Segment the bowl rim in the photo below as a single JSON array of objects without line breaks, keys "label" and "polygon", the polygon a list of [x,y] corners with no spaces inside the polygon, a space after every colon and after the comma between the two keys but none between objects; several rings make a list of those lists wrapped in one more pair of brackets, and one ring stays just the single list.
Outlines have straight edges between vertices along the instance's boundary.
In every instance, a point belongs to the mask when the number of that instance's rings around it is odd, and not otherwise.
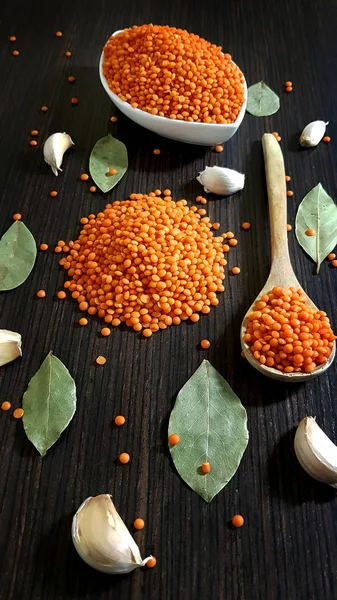
[{"label": "bowl rim", "polygon": [[[181,120],[177,121],[166,117],[155,115],[141,109],[135,108],[128,102],[120,99],[118,95],[113,92],[109,87],[106,79],[103,73],[103,66],[104,50],[107,42],[106,42],[101,53],[99,63],[99,73],[101,82],[105,90],[112,100],[118,107],[118,103],[126,104],[135,114],[146,115],[159,123],[168,122],[178,123],[184,127],[192,126],[201,128],[206,126],[221,129],[225,129],[234,127],[238,128],[243,120],[246,111],[247,99],[247,83],[244,74],[238,65],[232,61],[234,65],[240,69],[244,79],[244,85],[245,99],[242,105],[239,113],[235,121],[231,123],[209,123]],[[125,30],[118,30],[112,33],[110,37],[114,36]]]}]

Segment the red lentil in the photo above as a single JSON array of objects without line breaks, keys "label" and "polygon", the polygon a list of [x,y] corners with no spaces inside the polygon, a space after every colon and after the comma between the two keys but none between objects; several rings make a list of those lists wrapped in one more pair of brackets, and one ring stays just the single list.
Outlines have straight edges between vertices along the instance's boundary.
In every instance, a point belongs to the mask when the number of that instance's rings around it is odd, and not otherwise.
[{"label": "red lentil", "polygon": [[106,362],[106,358],[100,355],[96,359],[96,363],[99,365],[104,365]]},{"label": "red lentil", "polygon": [[171,433],[168,439],[170,444],[173,445],[177,445],[180,441],[180,436],[174,433],[172,435]]},{"label": "red lentil", "polygon": [[115,326],[122,322],[138,331],[142,329],[144,337],[150,337],[154,332],[192,317],[196,313],[209,313],[211,307],[219,304],[214,292],[224,291],[223,285],[225,260],[223,256],[222,236],[214,237],[209,218],[201,219],[198,213],[187,207],[185,199],[175,202],[167,196],[163,199],[152,195],[132,194],[131,200],[119,201],[107,205],[103,212],[81,219],[83,229],[65,259],[64,265],[70,278],[69,286],[82,308]]},{"label": "red lentil", "polygon": [[24,414],[24,410],[22,408],[18,408],[13,411],[13,416],[15,419],[19,419],[22,418]]},{"label": "red lentil", "polygon": [[109,171],[109,175],[115,175],[117,171],[115,170],[117,169],[111,168]]},{"label": "red lentil", "polygon": [[43,112],[47,112],[48,111],[48,107],[45,105],[44,104],[41,108],[42,113]]},{"label": "red lentil", "polygon": [[52,197],[56,197],[58,194],[58,192],[54,190],[50,192],[50,196]]},{"label": "red lentil", "polygon": [[41,290],[43,289],[39,290],[36,294],[37,297],[39,298],[43,298],[47,295],[46,294],[45,290]]},{"label": "red lentil", "polygon": [[119,457],[119,461],[123,464],[127,464],[130,460],[130,457],[128,453],[121,453]]},{"label": "red lentil", "polygon": [[288,197],[292,197],[294,194],[294,192],[290,190],[289,189],[286,193]]},{"label": "red lentil", "polygon": [[10,42],[15,42],[17,38],[14,36],[10,36],[9,39]]},{"label": "red lentil", "polygon": [[315,235],[315,230],[311,228],[310,228],[306,230],[305,233],[307,236],[311,237]]},{"label": "red lentil", "polygon": [[18,52],[20,51],[14,50],[12,54],[15,56],[19,56],[20,53]]},{"label": "red lentil", "polygon": [[209,473],[211,471],[211,467],[210,463],[206,462],[204,463],[202,463],[201,468],[202,472],[205,474]]},{"label": "red lentil", "polygon": [[61,31],[58,31],[55,33],[56,37],[62,37],[62,35],[63,35]]},{"label": "red lentil", "polygon": [[167,26],[157,26],[150,24],[126,29],[109,39],[104,49],[103,73],[111,90],[134,107],[153,114],[179,120],[213,123],[231,123],[236,120],[244,101],[244,81],[242,73],[232,61],[230,54],[223,54],[220,48],[195,35],[183,30]]},{"label": "red lentil", "polygon": [[22,216],[20,213],[15,213],[13,216],[13,220],[15,220],[16,221],[21,220]]},{"label": "red lentil", "polygon": [[206,339],[203,339],[200,343],[201,348],[206,349],[208,349],[210,346],[210,341]]},{"label": "red lentil", "polygon": [[37,131],[39,130],[32,130],[31,133],[32,136],[37,136],[39,132]]},{"label": "red lentil", "polygon": [[234,515],[232,519],[232,525],[237,528],[240,528],[244,523],[244,519],[241,515],[237,514],[238,515]]},{"label": "red lentil", "polygon": [[66,294],[65,292],[61,290],[62,291],[58,291],[57,293],[57,297],[60,299],[64,299],[66,298]]},{"label": "red lentil", "polygon": [[78,98],[74,97],[72,97],[71,100],[71,104],[76,105],[78,105],[79,101]]},{"label": "red lentil", "polygon": [[3,401],[1,405],[1,409],[4,411],[8,411],[11,407],[11,403],[8,401]]},{"label": "red lentil", "polygon": [[331,139],[329,136],[324,136],[323,138],[323,142],[328,143],[332,140]]},{"label": "red lentil", "polygon": [[110,120],[111,120],[112,123],[116,123],[118,120],[116,116],[112,116]]},{"label": "red lentil", "polygon": [[114,421],[116,426],[120,426],[124,425],[126,420],[124,416],[120,415],[119,415],[115,417]]},{"label": "red lentil", "polygon": [[137,518],[134,522],[133,524],[134,528],[138,530],[142,530],[143,529],[145,524],[143,519],[139,518]]},{"label": "red lentil", "polygon": [[161,153],[160,149],[154,149],[153,152],[155,155],[159,155]]},{"label": "red lentil", "polygon": [[331,264],[333,267],[337,267],[337,260],[333,260],[332,259]]},{"label": "red lentil", "polygon": [[218,154],[219,153],[223,152],[223,148],[224,149],[222,145],[217,145],[216,147],[215,145],[215,150]]},{"label": "red lentil", "polygon": [[74,76],[69,76],[68,78],[68,82],[73,83],[77,80],[76,79]]},{"label": "red lentil", "polygon": [[288,175],[285,176],[285,181],[288,182],[290,182],[291,181],[291,177]]},{"label": "red lentil", "polygon": [[34,147],[38,145],[38,142],[36,140],[32,140],[29,142],[31,146],[35,146]]},{"label": "red lentil", "polygon": [[89,175],[85,173],[83,173],[80,175],[80,179],[83,181],[87,181],[89,179]]},{"label": "red lentil", "polygon": [[336,258],[336,254],[332,253],[331,253],[327,256],[328,260],[329,260],[331,261],[335,259]]},{"label": "red lentil", "polygon": [[90,192],[93,193],[97,191],[97,190],[96,186],[91,186],[89,189]]},{"label": "red lentil", "polygon": [[235,267],[232,268],[231,271],[233,275],[238,275],[240,272],[241,271],[240,268],[235,266]]},{"label": "red lentil", "polygon": [[262,296],[255,306],[255,310],[248,316],[248,323],[244,340],[248,344],[253,355],[261,364],[286,372],[311,372],[319,365],[324,363],[330,355],[333,343],[336,338],[332,331],[328,317],[324,311],[318,311],[307,303],[307,298],[301,289],[292,288],[283,288],[275,286],[270,293]]},{"label": "red lentil", "polygon": [[249,230],[251,228],[251,224],[248,222],[243,222],[241,226],[243,230]]},{"label": "red lentil", "polygon": [[70,51],[66,51],[65,54],[66,57],[70,57],[71,56],[71,52]]},{"label": "red lentil", "polygon": [[292,227],[289,223],[288,225],[287,223],[286,228],[288,232],[292,230]]},{"label": "red lentil", "polygon": [[79,324],[82,326],[86,326],[88,324],[88,320],[87,319],[82,317],[82,318],[79,319]]},{"label": "red lentil", "polygon": [[153,558],[149,558],[151,559],[147,561],[146,566],[150,568],[154,568],[156,565],[157,561],[155,557],[151,557]]},{"label": "red lentil", "polygon": [[48,250],[48,244],[44,243],[41,243],[39,247],[39,248],[41,251],[45,251]]}]

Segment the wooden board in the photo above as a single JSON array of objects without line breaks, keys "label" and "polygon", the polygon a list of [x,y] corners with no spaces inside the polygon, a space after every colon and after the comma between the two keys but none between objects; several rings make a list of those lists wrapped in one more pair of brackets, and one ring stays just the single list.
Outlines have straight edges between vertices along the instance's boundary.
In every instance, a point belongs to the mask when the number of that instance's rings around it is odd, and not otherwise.
[{"label": "wooden board", "polygon": [[[78,408],[73,422],[43,460],[26,438],[21,424],[8,413],[0,414],[1,487],[0,492],[0,598],[4,600],[114,600],[334,600],[337,596],[337,527],[335,490],[311,480],[299,467],[293,451],[294,429],[304,415],[313,415],[331,438],[337,441],[336,412],[336,362],[326,375],[305,385],[285,385],[265,379],[240,357],[239,328],[244,313],[263,285],[269,270],[269,228],[261,142],[263,132],[278,130],[294,195],[289,201],[289,221],[293,226],[296,208],[306,193],[319,182],[336,198],[337,170],[336,80],[337,48],[335,41],[337,10],[333,0],[269,2],[174,0],[167,4],[150,0],[124,2],[76,0],[53,3],[2,0],[0,40],[0,236],[10,226],[13,213],[19,212],[39,243],[48,242],[50,252],[39,252],[34,270],[26,282],[16,290],[0,294],[0,326],[22,333],[24,358],[0,370],[0,401],[9,400],[17,408],[29,381],[50,349],[66,364],[78,384]],[[241,276],[226,278],[220,305],[196,324],[186,323],[154,335],[149,341],[131,331],[118,329],[106,340],[97,335],[101,324],[92,317],[87,327],[79,328],[77,303],[71,299],[60,301],[55,296],[66,278],[52,249],[59,239],[69,240],[78,233],[80,218],[132,193],[170,188],[174,198],[192,201],[203,191],[194,178],[205,165],[225,165],[246,173],[246,189],[229,199],[211,199],[205,208],[212,219],[221,222],[221,231],[234,231],[240,244],[229,253],[229,267],[240,265]],[[239,131],[220,155],[207,148],[175,143],[152,135],[119,115],[116,126],[109,121],[114,110],[98,79],[98,62],[102,47],[111,31],[146,22],[174,25],[194,32],[223,47],[243,69],[249,85],[263,79],[281,96],[281,109],[275,116],[258,119],[247,114]],[[209,506],[183,484],[174,469],[167,448],[167,420],[177,392],[205,357],[222,373],[248,410],[250,442],[237,475]],[[71,517],[85,497],[110,491],[123,519],[131,527],[134,517],[143,517],[147,526],[135,535],[143,556],[153,552],[159,562],[154,570],[143,569],[126,578],[98,574],[78,559],[70,540]],[[126,143],[131,161],[128,173],[109,195],[91,194],[78,176],[88,170],[88,157],[93,144],[108,131]],[[318,277],[313,275],[313,262],[300,250],[292,230],[289,235],[291,257],[298,278],[316,304],[328,312],[337,330],[337,271],[324,264]],[[57,131],[69,131],[77,146],[65,156],[63,173],[56,179],[43,161],[42,146],[46,136]],[[329,120],[330,145],[322,144],[312,150],[299,150],[298,139],[303,126],[315,119]],[[245,527],[233,532],[227,524],[237,511],[246,517]],[[112,425],[115,414],[125,414],[128,423],[117,431]],[[116,457],[124,450],[132,456],[129,466],[116,465]],[[31,129],[39,129],[38,148],[29,147]],[[212,341],[209,351],[198,350],[198,342],[205,337]],[[95,358],[101,353],[108,358],[105,367],[96,367]],[[293,80],[294,92],[285,94],[283,82]],[[41,287],[48,292],[44,301],[34,296]],[[244,220],[252,223],[249,233],[239,229]],[[75,108],[69,101],[74,95],[80,100]],[[16,35],[17,43],[9,44],[8,35]],[[76,76],[76,84],[68,84],[68,75]],[[42,105],[50,107],[46,115],[39,112]],[[48,196],[52,189],[59,191],[56,199]],[[153,154],[154,147],[162,149],[159,157]],[[54,37],[57,30],[63,31],[63,38]],[[18,57],[11,56],[14,49],[21,51]],[[63,57],[66,50],[73,52],[70,58]]]}]

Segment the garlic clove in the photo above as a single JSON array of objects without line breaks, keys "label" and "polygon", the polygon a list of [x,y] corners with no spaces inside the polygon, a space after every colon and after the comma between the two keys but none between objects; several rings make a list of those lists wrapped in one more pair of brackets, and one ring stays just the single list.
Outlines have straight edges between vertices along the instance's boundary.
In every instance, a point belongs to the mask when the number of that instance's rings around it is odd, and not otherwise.
[{"label": "garlic clove", "polygon": [[16,359],[17,357],[22,356],[21,341],[21,334],[7,330],[0,330],[0,367]]},{"label": "garlic clove", "polygon": [[297,458],[304,469],[310,476],[319,481],[330,485],[337,488],[337,447],[317,424],[313,417],[305,417],[300,423],[297,429],[294,442],[295,451]]},{"label": "garlic clove", "polygon": [[303,130],[301,134],[299,142],[301,146],[306,147],[313,147],[317,145],[322,139],[325,133],[326,126],[330,122],[326,122],[318,120],[308,124]]},{"label": "garlic clove", "polygon": [[242,189],[243,189],[245,180],[245,175],[234,170],[217,166],[210,167],[206,166],[205,170],[199,173],[197,181],[203,185],[205,192],[211,192],[216,194],[225,196],[233,194]]},{"label": "garlic clove", "polygon": [[119,574],[128,573],[139,567],[144,566],[152,556],[142,560],[139,549],[116,509],[109,494],[103,494],[95,497],[89,497],[80,506],[73,519],[72,526],[72,539],[78,553],[85,562],[96,570],[112,574]]},{"label": "garlic clove", "polygon": [[50,136],[46,141],[43,148],[44,158],[45,162],[50,165],[54,175],[58,176],[58,171],[62,171],[61,167],[64,153],[74,144],[71,138],[68,134],[59,132]]}]

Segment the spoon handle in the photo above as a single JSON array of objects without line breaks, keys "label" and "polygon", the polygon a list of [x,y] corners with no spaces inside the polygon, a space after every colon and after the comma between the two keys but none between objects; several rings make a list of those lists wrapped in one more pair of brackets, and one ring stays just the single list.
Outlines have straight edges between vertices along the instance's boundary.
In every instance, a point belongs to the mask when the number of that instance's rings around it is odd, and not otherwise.
[{"label": "spoon handle", "polygon": [[291,264],[289,255],[286,224],[287,226],[287,201],[284,162],[282,152],[279,144],[272,134],[267,133],[263,135],[262,142],[264,157],[269,208],[270,221],[272,262],[269,280],[275,279],[275,285],[286,286],[288,281],[288,286],[293,284],[296,279]]}]

